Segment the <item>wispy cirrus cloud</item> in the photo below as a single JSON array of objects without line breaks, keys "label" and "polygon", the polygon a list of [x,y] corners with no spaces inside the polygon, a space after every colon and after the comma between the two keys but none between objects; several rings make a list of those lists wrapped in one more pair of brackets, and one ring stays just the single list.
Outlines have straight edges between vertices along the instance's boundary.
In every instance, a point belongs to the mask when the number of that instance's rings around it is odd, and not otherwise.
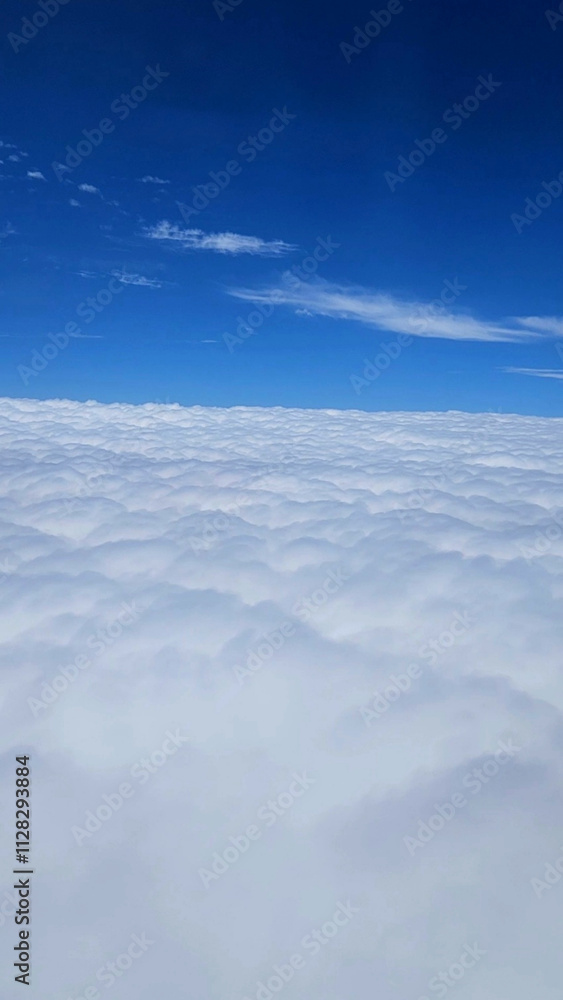
[{"label": "wispy cirrus cloud", "polygon": [[550,316],[541,317],[537,316],[521,317],[516,321],[522,326],[531,329],[547,333],[557,337],[563,336],[563,318]]},{"label": "wispy cirrus cloud", "polygon": [[499,369],[506,373],[532,376],[542,378],[563,379],[563,369],[544,369],[524,368],[512,367],[509,366]]},{"label": "wispy cirrus cloud", "polygon": [[356,286],[347,286],[321,281],[297,281],[294,275],[287,273],[280,284],[263,289],[233,288],[228,290],[230,295],[242,300],[292,308],[298,315],[323,316],[335,319],[356,321],[383,331],[428,338],[491,342],[525,342],[541,336],[542,332],[555,332],[552,326],[543,329],[530,318],[510,320],[506,323],[477,319],[466,313],[449,311],[444,299],[431,302],[401,299],[393,295]]},{"label": "wispy cirrus cloud", "polygon": [[162,288],[162,283],[155,279],[152,279],[142,275],[114,270],[111,275],[125,285],[131,285],[143,287],[158,288]]},{"label": "wispy cirrus cloud", "polygon": [[115,269],[111,271],[81,269],[73,273],[85,279],[91,280],[95,279],[102,280],[109,278],[114,278],[124,285],[144,287],[159,289],[163,287],[163,282],[145,276],[137,273],[125,271],[121,269]]},{"label": "wispy cirrus cloud", "polygon": [[78,185],[78,189],[83,192],[92,194],[96,194],[101,196],[101,190],[95,186],[88,183],[83,183]]},{"label": "wispy cirrus cloud", "polygon": [[164,219],[156,225],[144,228],[144,235],[148,238],[160,241],[185,250],[201,250],[233,255],[246,254],[261,256],[280,256],[293,251],[296,247],[281,240],[266,241],[258,237],[243,235],[229,232],[219,233],[206,233],[197,229],[185,229]]},{"label": "wispy cirrus cloud", "polygon": [[150,183],[162,185],[170,183],[170,180],[160,178],[157,176],[147,175],[139,179],[141,183]]}]

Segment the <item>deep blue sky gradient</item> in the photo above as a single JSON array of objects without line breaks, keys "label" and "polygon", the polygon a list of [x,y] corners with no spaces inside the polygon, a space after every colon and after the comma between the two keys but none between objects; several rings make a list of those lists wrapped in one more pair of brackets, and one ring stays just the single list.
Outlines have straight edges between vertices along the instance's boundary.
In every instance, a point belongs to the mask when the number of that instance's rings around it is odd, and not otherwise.
[{"label": "deep blue sky gradient", "polygon": [[[425,302],[436,298],[448,278],[468,286],[453,309],[496,322],[514,316],[561,316],[563,196],[518,235],[510,217],[563,169],[563,24],[551,30],[543,4],[517,1],[446,0],[430,5],[408,0],[379,36],[347,63],[339,46],[370,19],[370,4],[283,0],[244,0],[221,21],[210,0],[184,2],[71,0],[16,54],[5,36],[40,8],[34,0],[20,0],[3,5],[2,141],[29,155],[9,162],[10,147],[0,148],[1,229],[9,224],[15,231],[1,238],[1,395],[110,401],[422,410],[485,410],[560,415],[563,381],[506,374],[502,367],[560,368],[554,338],[520,344],[416,339],[375,383],[357,396],[349,381],[392,335],[354,321],[302,315],[280,305],[255,335],[229,354],[223,339],[253,307],[228,295],[228,289],[276,283],[282,270],[300,263],[321,236],[341,245],[318,271],[320,279]],[[192,201],[192,188],[235,157],[244,169],[191,223],[206,232],[232,232],[295,244],[299,249],[284,258],[173,251],[143,236],[143,229],[165,220],[185,226],[176,203]],[[47,338],[75,319],[78,304],[107,286],[113,270],[146,276],[161,288],[127,285],[86,330],[94,339],[76,339],[25,385],[18,371]],[[442,123],[445,110],[474,91],[479,75],[491,73],[503,85],[394,193],[383,175]],[[116,129],[61,183],[51,167],[109,112]],[[296,117],[252,163],[245,163],[236,148],[284,107]],[[142,82],[148,64],[170,74],[123,122],[109,110],[113,100]],[[168,179],[167,186],[139,183],[146,174]],[[83,182],[97,187],[102,196],[78,191]],[[41,170],[46,181],[26,178],[27,170]]]}]

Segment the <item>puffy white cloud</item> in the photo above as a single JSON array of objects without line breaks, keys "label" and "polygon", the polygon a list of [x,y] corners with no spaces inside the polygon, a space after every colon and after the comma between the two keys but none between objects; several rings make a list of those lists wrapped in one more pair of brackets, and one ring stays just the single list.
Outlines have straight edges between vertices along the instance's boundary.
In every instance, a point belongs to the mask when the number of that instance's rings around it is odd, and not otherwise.
[{"label": "puffy white cloud", "polygon": [[83,192],[88,193],[101,195],[100,189],[95,186],[88,183],[83,183],[78,185],[78,189]]},{"label": "puffy white cloud", "polygon": [[[561,814],[561,618],[563,539],[561,421],[514,416],[310,411],[4,400],[0,402],[2,622],[2,814],[4,832],[13,828],[14,753],[33,754],[33,961],[37,996],[75,998],[117,984],[121,1000],[143,1000],[186,993],[215,1000],[267,1000],[278,992],[320,1000],[376,994],[383,1000],[447,995],[492,1000],[556,1000],[561,990],[557,938],[563,906]],[[5,954],[14,944],[9,874],[0,888]],[[0,981],[12,983],[11,965],[3,963]]]},{"label": "puffy white cloud", "polygon": [[229,232],[207,234],[197,229],[185,229],[164,219],[155,226],[148,227],[143,231],[146,237],[164,242],[178,245],[181,249],[194,250],[206,250],[230,255],[247,254],[262,256],[279,256],[290,252],[295,249],[294,245],[288,244],[281,240],[266,241],[258,237],[241,235]]},{"label": "puffy white cloud", "polygon": [[37,170],[27,170],[27,178],[40,180],[47,181],[44,175],[41,171]]},{"label": "puffy white cloud", "polygon": [[407,301],[383,292],[335,284],[320,280],[296,281],[294,276],[287,274],[279,284],[265,289],[232,288],[230,294],[242,300],[273,305],[286,305],[300,315],[320,315],[337,319],[353,320],[378,329],[413,336],[470,341],[517,342],[533,340],[541,335],[537,332],[558,336],[553,319],[534,322],[534,318],[514,319],[510,324],[477,319],[465,313],[448,311],[447,304],[452,303],[466,286],[460,286],[457,280],[445,283],[443,298],[433,302]]}]

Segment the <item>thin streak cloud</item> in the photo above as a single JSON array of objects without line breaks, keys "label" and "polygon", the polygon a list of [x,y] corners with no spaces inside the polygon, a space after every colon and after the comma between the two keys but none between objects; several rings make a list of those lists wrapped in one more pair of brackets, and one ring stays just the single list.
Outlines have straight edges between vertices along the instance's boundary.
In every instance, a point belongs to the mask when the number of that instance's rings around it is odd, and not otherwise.
[{"label": "thin streak cloud", "polygon": [[541,378],[563,379],[563,370],[551,369],[517,368],[519,367],[503,367],[501,370],[506,373],[533,376]]},{"label": "thin streak cloud", "polygon": [[355,286],[347,286],[322,282],[295,283],[294,276],[292,281],[264,289],[234,288],[229,290],[229,294],[241,300],[291,308],[301,315],[322,316],[342,320],[352,320],[384,331],[421,337],[454,340],[493,342],[526,342],[542,335],[530,328],[531,320],[515,320],[516,326],[493,321],[479,320],[465,313],[451,313],[443,303],[404,300],[392,295]]}]

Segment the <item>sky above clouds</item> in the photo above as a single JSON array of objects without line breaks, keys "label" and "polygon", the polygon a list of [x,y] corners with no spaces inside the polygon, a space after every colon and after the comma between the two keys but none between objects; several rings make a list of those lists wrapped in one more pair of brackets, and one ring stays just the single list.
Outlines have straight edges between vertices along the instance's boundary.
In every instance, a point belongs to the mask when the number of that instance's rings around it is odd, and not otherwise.
[{"label": "sky above clouds", "polygon": [[[114,994],[125,1000],[188,996],[217,1000],[272,1000],[261,987],[296,954],[302,959],[280,996],[327,1000],[375,994],[382,1000],[444,996],[465,1000],[559,1000],[559,933],[563,901],[561,814],[561,559],[561,421],[501,415],[421,414],[85,404],[0,400],[1,485],[0,534],[4,785],[11,780],[14,752],[23,747],[34,755],[34,996],[43,1000]],[[11,881],[3,871],[0,880],[0,980],[8,1000],[17,997],[8,960],[13,944]],[[5,830],[13,820],[10,799],[3,797],[0,820]],[[107,968],[121,955],[122,974]]]},{"label": "sky above clouds", "polygon": [[[103,9],[91,0],[65,4],[39,28],[22,31],[22,18],[36,13],[35,2],[5,4],[4,90],[0,155],[0,250],[3,262],[0,391],[7,395],[214,405],[244,404],[378,409],[452,409],[556,415],[560,410],[562,316],[558,251],[563,201],[557,193],[562,165],[555,124],[561,115],[563,29],[540,8],[521,2],[439,4],[430,10],[407,0],[373,23],[367,6],[272,1],[266,9],[253,0],[226,7],[208,2],[157,4],[130,0]],[[44,350],[70,323],[78,327],[68,345],[41,367]],[[96,299],[95,322],[76,315],[87,299]],[[106,290],[117,274],[123,295]],[[397,355],[396,336],[413,337]]]}]

